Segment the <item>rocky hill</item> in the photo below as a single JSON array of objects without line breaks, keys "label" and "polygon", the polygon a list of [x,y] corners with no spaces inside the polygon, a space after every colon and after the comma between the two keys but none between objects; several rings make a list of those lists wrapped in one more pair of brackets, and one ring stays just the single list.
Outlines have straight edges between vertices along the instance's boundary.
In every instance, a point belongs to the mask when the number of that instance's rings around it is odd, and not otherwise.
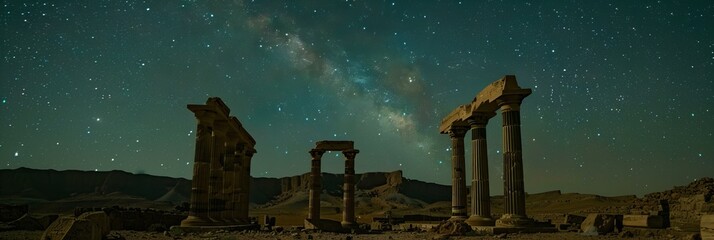
[{"label": "rocky hill", "polygon": [[[0,201],[12,203],[63,202],[67,205],[77,204],[84,207],[91,202],[98,204],[131,204],[153,202],[166,202],[177,204],[188,201],[190,197],[191,181],[186,179],[128,173],[123,171],[87,171],[67,170],[61,171],[21,168],[13,170],[7,169],[0,170]],[[401,171],[386,173],[372,173],[356,174],[356,189],[358,197],[391,196],[395,201],[423,203],[430,203],[450,200],[450,187],[403,178]],[[309,174],[280,178],[252,178],[250,201],[253,206],[267,207],[276,205],[307,192],[309,184]],[[329,197],[341,198],[342,194],[343,174],[322,173],[322,182],[324,193]],[[85,202],[83,206],[80,202]]]}]

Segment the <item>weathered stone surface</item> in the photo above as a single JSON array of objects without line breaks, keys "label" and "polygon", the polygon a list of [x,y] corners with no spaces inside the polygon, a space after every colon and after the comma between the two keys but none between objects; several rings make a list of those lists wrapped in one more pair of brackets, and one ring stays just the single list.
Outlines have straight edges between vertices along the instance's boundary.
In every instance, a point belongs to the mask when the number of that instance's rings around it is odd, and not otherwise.
[{"label": "weathered stone surface", "polygon": [[633,227],[656,228],[665,228],[665,221],[663,217],[658,215],[623,215],[623,226]]},{"label": "weathered stone surface", "polygon": [[41,239],[46,240],[100,240],[109,233],[109,219],[105,212],[100,211],[98,212],[91,212],[85,213],[76,218],[70,217],[62,217],[53,222],[45,231]]},{"label": "weathered stone surface", "polygon": [[446,221],[433,228],[436,233],[441,234],[447,234],[453,236],[461,236],[473,231],[470,225],[462,221]]},{"label": "weathered stone surface", "polygon": [[714,240],[714,214],[708,214],[706,215],[702,215],[700,223],[701,238],[704,240]]},{"label": "weathered stone surface", "polygon": [[90,212],[84,213],[77,218],[79,219],[83,219],[90,220],[90,221],[100,232],[101,236],[104,236],[108,234],[110,230],[110,221],[108,216],[105,212],[101,211],[97,211],[95,212]]},{"label": "weathered stone surface", "polygon": [[612,215],[604,214],[589,214],[586,218],[581,224],[581,229],[583,233],[592,234],[605,234],[613,232],[615,228],[616,216]]}]

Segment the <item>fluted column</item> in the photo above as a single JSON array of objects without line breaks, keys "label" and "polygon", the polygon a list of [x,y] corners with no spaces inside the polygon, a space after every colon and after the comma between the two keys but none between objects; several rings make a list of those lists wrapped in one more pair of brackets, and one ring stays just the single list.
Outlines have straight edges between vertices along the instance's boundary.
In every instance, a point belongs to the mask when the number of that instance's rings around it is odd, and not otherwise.
[{"label": "fluted column", "polygon": [[243,164],[244,158],[243,154],[245,146],[243,143],[237,143],[235,147],[234,158],[233,163],[234,167],[233,202],[233,217],[234,221],[238,224],[247,224],[246,220],[241,213],[241,206],[245,194],[243,186],[243,176],[245,175],[244,170]]},{"label": "fluted column", "polygon": [[209,187],[209,218],[217,225],[223,225],[222,213],[225,206],[225,201],[223,198],[223,173],[225,150],[225,145],[226,133],[228,126],[226,120],[219,120],[214,121],[213,136],[213,144],[211,150],[210,170]]},{"label": "fluted column", "polygon": [[222,219],[228,223],[234,223],[235,219],[234,213],[235,213],[234,207],[235,207],[234,200],[235,186],[235,167],[234,163],[236,151],[236,146],[238,139],[236,134],[232,132],[228,133],[225,148],[224,164],[223,183],[223,197],[225,201],[224,209],[222,213]]},{"label": "fluted column", "polygon": [[472,169],[471,192],[471,215],[467,221],[467,223],[473,226],[493,226],[495,223],[491,216],[491,211],[489,183],[487,144],[486,135],[486,128],[488,121],[494,114],[484,114],[473,116],[473,118],[468,121],[471,126],[472,138]]},{"label": "fluted column", "polygon": [[322,191],[321,186],[321,158],[325,151],[316,149],[313,149],[309,152],[312,158],[311,163],[310,183],[309,188],[309,208],[308,215],[307,219],[314,220],[320,220],[320,195]]},{"label": "fluted column", "polygon": [[459,126],[452,126],[449,132],[449,136],[451,137],[452,145],[452,211],[450,220],[464,221],[467,217],[466,202],[465,166],[464,137],[469,128]]},{"label": "fluted column", "polygon": [[250,173],[252,157],[256,152],[254,149],[250,148],[245,150],[243,161],[243,169],[242,174],[241,185],[244,194],[242,194],[241,201],[239,205],[240,209],[239,210],[240,217],[242,222],[249,223],[249,210],[251,175]]},{"label": "fluted column", "polygon": [[216,113],[211,111],[193,111],[197,120],[197,127],[195,141],[195,150],[193,172],[189,212],[188,217],[181,222],[181,226],[203,226],[212,224],[208,214],[208,194],[210,169],[211,149],[213,139],[212,136],[212,129],[213,123]]},{"label": "fluted column", "polygon": [[354,197],[355,191],[355,171],[354,167],[355,161],[355,157],[360,150],[352,149],[343,151],[344,156],[346,157],[345,162],[345,168],[343,190],[343,202],[344,206],[343,215],[343,219],[341,223],[343,227],[353,227],[357,225],[355,221],[355,201]]},{"label": "fluted column", "polygon": [[533,221],[526,217],[525,204],[525,193],[523,179],[523,166],[521,141],[519,101],[511,101],[499,104],[501,108],[503,119],[503,147],[504,169],[504,203],[505,209],[504,214],[497,222],[497,226],[525,226]]}]

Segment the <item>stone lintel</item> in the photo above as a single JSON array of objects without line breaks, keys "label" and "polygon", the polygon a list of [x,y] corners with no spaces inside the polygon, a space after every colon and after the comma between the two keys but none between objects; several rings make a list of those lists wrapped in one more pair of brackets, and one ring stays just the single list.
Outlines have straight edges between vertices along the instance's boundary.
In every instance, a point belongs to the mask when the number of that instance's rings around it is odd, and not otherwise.
[{"label": "stone lintel", "polygon": [[467,115],[471,108],[471,104],[467,104],[465,105],[461,105],[455,109],[444,118],[442,120],[440,125],[439,130],[441,134],[447,134],[449,130],[453,125],[457,125],[461,124],[464,120],[466,115]]},{"label": "stone lintel", "polygon": [[326,141],[320,141],[316,142],[316,147],[314,148],[318,150],[331,151],[342,151],[347,150],[354,149],[354,142],[352,141],[330,141],[324,140]]},{"label": "stone lintel", "polygon": [[251,143],[248,145],[254,146],[256,143],[255,139],[251,136],[243,126],[241,122],[235,116],[231,116],[230,119],[232,129],[237,132],[240,137],[240,139],[244,142]]}]

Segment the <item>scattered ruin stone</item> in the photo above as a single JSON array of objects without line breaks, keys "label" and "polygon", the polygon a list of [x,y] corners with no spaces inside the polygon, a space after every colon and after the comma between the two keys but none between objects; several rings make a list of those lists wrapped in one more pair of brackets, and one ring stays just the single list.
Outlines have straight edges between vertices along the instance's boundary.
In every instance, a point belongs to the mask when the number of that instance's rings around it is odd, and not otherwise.
[{"label": "scattered ruin stone", "polygon": [[656,228],[665,228],[665,221],[663,217],[658,215],[623,215],[623,226],[633,227]]},{"label": "scattered ruin stone", "polygon": [[98,212],[91,212],[85,213],[77,217],[63,217],[56,220],[46,229],[41,238],[44,240],[102,240],[109,232],[109,219],[105,212],[100,211]]},{"label": "scattered ruin stone", "polygon": [[616,218],[614,215],[602,214],[589,214],[586,218],[581,224],[581,229],[583,233],[587,234],[598,235],[602,235],[610,233],[615,230],[615,226]]},{"label": "scattered ruin stone", "polygon": [[446,221],[433,228],[433,229],[436,233],[441,234],[447,234],[451,236],[463,236],[468,234],[469,233],[473,232],[471,226],[463,221]]}]

